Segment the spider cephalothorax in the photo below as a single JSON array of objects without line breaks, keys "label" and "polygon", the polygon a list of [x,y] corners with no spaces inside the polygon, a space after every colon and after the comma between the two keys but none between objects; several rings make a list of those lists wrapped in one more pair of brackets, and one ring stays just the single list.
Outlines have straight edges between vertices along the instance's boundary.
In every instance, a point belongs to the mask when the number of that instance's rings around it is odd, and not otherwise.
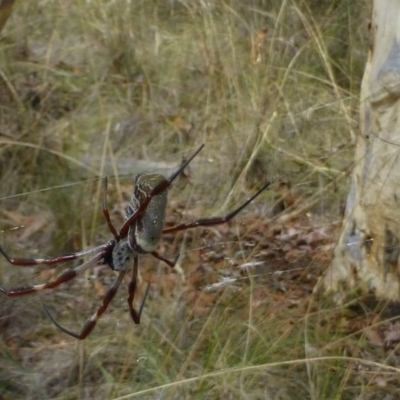
[{"label": "spider cephalothorax", "polygon": [[67,269],[56,278],[45,283],[32,286],[14,288],[8,290],[0,286],[0,292],[10,297],[25,295],[47,289],[52,289],[63,283],[71,280],[80,273],[98,264],[103,264],[118,272],[118,276],[107,292],[100,307],[96,312],[87,322],[80,333],[75,333],[61,326],[53,317],[45,305],[45,311],[57,327],[64,332],[78,339],[84,339],[89,335],[115,295],[129,267],[132,266],[132,276],[128,289],[128,304],[132,320],[139,325],[142,311],[149,288],[149,283],[138,311],[133,307],[134,295],[136,291],[138,271],[138,254],[150,254],[172,267],[175,266],[178,256],[172,261],[165,258],[156,251],[162,235],[166,233],[172,233],[200,226],[211,226],[228,222],[242,210],[264,190],[270,185],[267,183],[239,207],[224,217],[207,218],[181,224],[171,228],[164,229],[164,224],[167,202],[167,189],[177,177],[202,149],[205,145],[201,145],[193,155],[168,179],[158,174],[139,174],[135,180],[135,189],[125,213],[125,221],[118,232],[115,228],[110,218],[107,203],[107,178],[104,179],[104,194],[103,213],[109,228],[114,238],[104,244],[91,249],[47,259],[11,258],[1,246],[0,252],[10,264],[23,267],[39,265],[46,265],[53,266],[88,256],[92,257],[75,268]]}]

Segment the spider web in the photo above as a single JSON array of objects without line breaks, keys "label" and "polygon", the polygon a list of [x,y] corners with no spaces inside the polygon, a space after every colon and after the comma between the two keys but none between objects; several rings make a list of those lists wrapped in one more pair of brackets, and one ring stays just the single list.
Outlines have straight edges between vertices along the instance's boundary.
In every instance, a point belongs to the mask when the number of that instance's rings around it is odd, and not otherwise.
[{"label": "spider web", "polygon": [[[92,180],[33,191],[16,196],[11,196],[0,199],[0,245],[12,258],[47,258],[71,252],[79,245],[80,230],[85,229],[78,223],[84,221],[82,209],[73,205],[78,204],[85,195],[90,198],[90,194],[94,191],[97,180]],[[42,283],[56,276],[64,269],[74,267],[74,262],[67,263],[57,267],[42,266],[22,267],[10,265],[1,255],[0,262],[0,285],[7,289],[24,286],[29,286]],[[45,291],[29,295],[11,298],[0,294],[0,310],[1,316],[0,327],[10,323],[15,318],[23,325],[23,321],[33,320],[43,313],[41,301],[54,302],[54,295],[50,289]],[[67,227],[65,222],[69,217],[62,217],[67,207],[73,209],[76,214],[76,218],[70,218],[71,228]],[[62,289],[68,288],[68,283]]]},{"label": "spider web", "polygon": [[[56,256],[100,244],[111,238],[101,213],[101,203],[102,197],[98,179],[87,181],[78,181],[73,184],[51,187],[17,196],[0,199],[5,204],[1,217],[4,231],[0,236],[0,243],[12,257],[41,257]],[[182,266],[186,275],[198,275],[202,282],[195,288],[207,292],[222,289],[228,286],[233,288],[247,280],[249,276],[243,277],[235,257],[231,257],[227,246],[234,246],[236,239],[229,238],[230,228],[225,226],[211,229],[218,239],[213,238],[208,245],[206,240],[194,228],[188,235],[189,244],[185,248],[179,247],[168,251],[168,245],[174,243],[174,238],[166,238],[161,245],[168,255],[181,251]],[[74,297],[82,297],[85,281],[81,276],[66,284],[54,289],[12,299],[0,295],[0,311],[9,322],[15,316],[26,321],[34,321],[39,314],[44,318],[41,302],[54,303],[55,307],[71,312],[74,308],[70,304],[83,304],[81,300],[75,303]],[[36,283],[41,283],[50,277],[49,272],[58,272],[71,266],[64,264],[57,268],[41,267],[23,268],[9,265],[5,260],[0,259],[0,284],[8,288]],[[192,185],[186,181],[184,186],[177,182],[171,190],[168,214],[174,220],[173,225],[184,220],[196,219],[196,212],[192,214],[193,200],[197,197],[202,198],[198,192],[205,186],[192,181]],[[110,179],[109,197],[110,211],[117,227],[120,225],[125,207],[132,192],[132,175],[120,178],[119,194],[116,180]],[[203,279],[201,271],[190,271],[191,265],[203,265],[205,261],[214,266],[217,262],[216,272],[212,271],[213,279],[211,285]],[[115,276],[107,271],[105,280],[101,281],[95,276],[93,285],[98,295],[102,295]],[[82,324],[98,305],[99,296],[92,296],[88,307],[79,311],[79,320]],[[168,275],[171,271],[159,270],[161,272],[146,276],[161,286],[170,280],[173,285],[175,281]],[[250,276],[257,277],[259,265],[255,262],[242,262],[241,271],[247,271]],[[182,187],[189,192],[190,196],[180,196],[186,200],[179,207],[172,193],[177,193]],[[146,272],[146,265],[152,265],[148,258],[142,257],[140,263],[140,269]],[[116,295],[125,303],[126,291],[121,287],[121,293]],[[192,237],[202,239],[201,243],[190,242]],[[117,298],[111,303],[111,308],[120,303]],[[230,264],[232,259],[232,270],[224,267],[226,263]],[[249,209],[244,212],[241,217],[254,212]],[[215,164],[210,164],[210,169],[215,170]],[[205,201],[209,201],[209,196],[204,195]],[[94,204],[97,195],[97,211]],[[219,272],[219,265],[223,267],[223,272]],[[214,210],[214,216],[221,213]],[[219,196],[216,190],[212,195]],[[285,267],[279,270],[284,273]],[[75,324],[79,330],[80,324]],[[183,237],[178,240],[184,242]]]}]

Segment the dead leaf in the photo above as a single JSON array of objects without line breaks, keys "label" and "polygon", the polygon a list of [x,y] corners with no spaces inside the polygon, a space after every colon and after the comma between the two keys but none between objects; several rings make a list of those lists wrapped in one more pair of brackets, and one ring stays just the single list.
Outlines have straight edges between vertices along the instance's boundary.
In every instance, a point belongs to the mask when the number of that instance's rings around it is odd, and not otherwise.
[{"label": "dead leaf", "polygon": [[253,38],[252,36],[251,45],[251,62],[254,64],[260,63],[262,60],[262,55],[263,43],[266,37],[268,32],[268,28],[264,28],[257,32],[257,33]]},{"label": "dead leaf", "polygon": [[50,223],[51,219],[51,213],[42,212],[36,215],[28,216],[24,216],[18,213],[13,211],[3,210],[3,214],[9,218],[12,222],[14,224],[18,225],[22,225],[24,228],[20,237],[18,238],[21,240],[25,240],[38,231]]},{"label": "dead leaf", "polygon": [[375,346],[382,347],[384,346],[384,341],[382,336],[380,332],[374,329],[370,328],[365,330],[365,335],[369,342],[371,344]]},{"label": "dead leaf", "polygon": [[384,342],[385,342],[385,346],[386,348],[391,346],[394,342],[399,342],[400,340],[400,330],[393,330],[386,334]]},{"label": "dead leaf", "polygon": [[94,288],[96,292],[99,297],[103,297],[105,294],[105,288],[103,284],[98,280],[94,280]]}]

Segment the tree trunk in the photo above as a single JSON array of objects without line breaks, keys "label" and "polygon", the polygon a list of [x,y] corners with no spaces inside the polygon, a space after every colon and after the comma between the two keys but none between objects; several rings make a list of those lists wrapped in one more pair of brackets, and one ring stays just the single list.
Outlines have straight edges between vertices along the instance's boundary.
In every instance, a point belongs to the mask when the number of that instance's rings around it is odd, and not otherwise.
[{"label": "tree trunk", "polygon": [[382,298],[393,300],[400,300],[400,271],[399,267],[400,243],[400,0],[374,0],[371,30],[372,40],[361,88],[360,105],[360,131],[357,138],[354,169],[352,175],[350,191],[347,200],[345,215],[341,234],[332,263],[324,279],[325,286],[337,292],[340,283],[344,283],[346,289],[360,285],[367,286],[375,291],[376,295]]}]

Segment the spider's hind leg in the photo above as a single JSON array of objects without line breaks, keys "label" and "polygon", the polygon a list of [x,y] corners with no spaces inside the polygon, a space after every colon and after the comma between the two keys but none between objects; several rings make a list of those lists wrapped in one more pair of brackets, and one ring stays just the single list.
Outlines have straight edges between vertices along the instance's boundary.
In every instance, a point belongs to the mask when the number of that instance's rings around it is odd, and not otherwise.
[{"label": "spider's hind leg", "polygon": [[67,329],[60,325],[50,313],[49,310],[45,304],[43,304],[45,310],[48,316],[57,327],[63,332],[77,339],[82,340],[86,338],[91,332],[94,328],[97,322],[101,316],[106,310],[109,304],[112,300],[117,292],[120,285],[127,270],[124,270],[119,273],[118,277],[108,291],[103,299],[102,304],[96,312],[88,321],[83,328],[79,334],[73,332]]},{"label": "spider's hind leg", "polygon": [[176,255],[173,261],[171,261],[159,254],[158,252],[154,251],[150,253],[153,255],[153,256],[161,261],[165,262],[166,264],[172,268],[174,268],[178,260],[180,255],[179,253],[177,254]]},{"label": "spider's hind leg", "polygon": [[137,285],[138,265],[138,256],[135,254],[132,274],[132,278],[128,290],[129,290],[128,303],[131,317],[135,324],[140,324],[141,315],[145,304],[146,298],[147,298],[150,286],[150,283],[147,284],[147,287],[139,308],[139,311],[136,311],[133,306],[134,295],[135,295]]}]

